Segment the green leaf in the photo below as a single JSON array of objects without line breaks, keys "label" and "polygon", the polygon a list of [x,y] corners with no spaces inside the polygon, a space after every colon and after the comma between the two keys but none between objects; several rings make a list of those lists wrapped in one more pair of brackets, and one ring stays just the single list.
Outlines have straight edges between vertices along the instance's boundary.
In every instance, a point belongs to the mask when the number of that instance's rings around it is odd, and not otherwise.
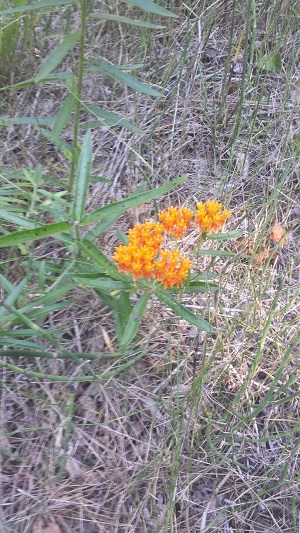
[{"label": "green leaf", "polygon": [[0,236],[0,248],[14,246],[25,243],[30,242],[48,237],[57,234],[61,233],[72,228],[67,222],[58,222],[60,223],[55,223],[41,226],[41,227],[34,229],[23,230],[11,233],[7,235]]},{"label": "green leaf", "polygon": [[40,0],[40,1],[32,3],[32,4],[26,6],[10,8],[11,9],[5,9],[0,11],[0,17],[3,15],[14,13],[22,13],[35,10],[37,9],[67,5],[77,3],[79,4],[79,0]]},{"label": "green leaf", "polygon": [[236,255],[234,252],[232,252],[221,250],[198,250],[195,252],[197,256],[198,255],[215,256],[226,257],[232,257]]},{"label": "green leaf", "polygon": [[60,44],[44,61],[42,65],[40,70],[35,77],[36,84],[37,83],[46,78],[62,61],[68,53],[75,45],[78,40],[79,40],[81,31],[77,29],[77,31],[73,33],[66,36]]},{"label": "green leaf", "polygon": [[196,315],[190,311],[169,294],[165,291],[157,289],[156,288],[154,292],[158,299],[160,300],[171,309],[174,313],[182,318],[199,329],[205,331],[209,333],[214,333],[216,330],[208,322],[201,318]]},{"label": "green leaf", "polygon": [[[43,82],[49,82],[58,80],[62,80],[64,81],[74,77],[74,73],[68,71],[67,72],[63,72],[51,74],[44,79]],[[9,89],[19,89],[28,86],[33,85],[37,82],[35,78],[31,78],[21,82],[8,86],[0,88],[0,91],[5,91]]]},{"label": "green leaf", "polygon": [[266,55],[259,59],[258,64],[258,68],[262,70],[264,70],[268,72],[278,72],[282,70],[282,61],[281,54],[277,51],[276,51]]},{"label": "green leaf", "polygon": [[125,290],[130,291],[132,287],[130,283],[126,283],[122,281],[117,281],[113,279],[108,276],[100,276],[100,275],[96,278],[90,278],[83,274],[78,274],[73,278],[87,287],[92,288],[96,288],[102,290],[112,292],[110,291],[114,291]]},{"label": "green leaf", "polygon": [[121,347],[127,346],[135,337],[137,332],[145,310],[148,301],[149,295],[148,293],[144,293],[138,300],[133,308],[128,320],[124,333],[120,342]]},{"label": "green leaf", "polygon": [[120,241],[123,245],[127,245],[129,241],[129,237],[123,231],[118,228],[117,228],[116,232],[118,237]]},{"label": "green leaf", "polygon": [[108,229],[120,216],[120,214],[114,214],[97,223],[95,226],[86,233],[85,238],[86,239],[92,242]]},{"label": "green leaf", "polygon": [[93,221],[102,219],[113,214],[120,213],[124,212],[131,208],[154,199],[165,194],[171,190],[177,185],[184,181],[187,177],[187,175],[184,175],[171,181],[157,188],[144,193],[141,193],[130,197],[124,200],[112,203],[107,206],[98,209],[88,214],[83,217],[82,222],[84,225],[88,224]]},{"label": "green leaf", "polygon": [[30,228],[37,228],[41,226],[41,225],[34,221],[18,215],[12,214],[14,213],[3,211],[5,210],[0,209],[0,219],[3,219],[14,224],[18,226]]},{"label": "green leaf", "polygon": [[170,11],[164,8],[159,6],[150,0],[121,0],[124,2],[130,5],[138,7],[144,11],[164,16],[172,17],[177,18],[177,15],[176,15]]},{"label": "green leaf", "polygon": [[109,274],[112,278],[117,280],[122,281],[128,282],[128,277],[124,274],[118,271],[117,265],[104,254],[90,241],[85,239],[79,244],[79,248],[85,253],[87,257],[89,257],[101,268],[103,272]]},{"label": "green leaf", "polygon": [[207,239],[220,241],[224,241],[228,239],[231,239],[239,237],[243,232],[243,230],[231,230],[233,231],[223,233],[215,234],[211,234],[206,236]]},{"label": "green leaf", "polygon": [[97,72],[99,71],[108,76],[132,88],[133,89],[145,94],[155,97],[161,97],[162,93],[158,92],[147,85],[139,81],[132,76],[122,71],[117,67],[113,65],[97,60],[92,61],[93,66],[88,68],[89,72]]},{"label": "green leaf", "polygon": [[[24,287],[26,286],[27,282],[27,278],[25,278],[15,287],[2,275],[0,273],[0,280],[5,290],[5,291],[9,293],[7,297],[5,298],[4,303],[9,306],[13,305],[16,301],[20,295]],[[6,312],[6,311],[5,307],[1,306],[0,309],[0,319],[5,316]]]},{"label": "green leaf", "polygon": [[103,20],[110,20],[128,24],[140,27],[143,27],[151,29],[164,29],[166,26],[161,25],[157,24],[153,24],[142,20],[136,19],[132,19],[128,17],[107,13],[102,12],[100,13],[90,14],[89,17],[90,18],[98,19]]},{"label": "green leaf", "polygon": [[69,122],[71,114],[74,108],[76,100],[73,94],[68,94],[64,102],[61,107],[57,117],[55,123],[51,132],[51,138],[59,138],[60,135]]},{"label": "green leaf", "polygon": [[0,118],[0,126],[8,126],[12,124],[19,125],[35,125],[37,126],[53,124],[56,120],[56,117],[20,117],[18,118]]},{"label": "green leaf", "polygon": [[73,207],[72,216],[73,220],[80,222],[84,214],[89,184],[89,180],[91,172],[92,160],[92,139],[91,130],[87,130],[84,138],[80,155],[78,165],[77,173],[75,182],[74,203]]},{"label": "green leaf", "polygon": [[169,291],[174,294],[186,294],[202,292],[208,292],[217,290],[219,287],[215,284],[210,282],[196,281],[190,281],[187,285],[186,287],[170,288]]},{"label": "green leaf", "polygon": [[66,156],[70,161],[73,156],[74,151],[72,146],[66,141],[60,137],[54,138],[56,137],[52,137],[52,133],[47,130],[43,128],[39,127],[39,131],[43,136],[57,147],[60,151],[66,155]]}]

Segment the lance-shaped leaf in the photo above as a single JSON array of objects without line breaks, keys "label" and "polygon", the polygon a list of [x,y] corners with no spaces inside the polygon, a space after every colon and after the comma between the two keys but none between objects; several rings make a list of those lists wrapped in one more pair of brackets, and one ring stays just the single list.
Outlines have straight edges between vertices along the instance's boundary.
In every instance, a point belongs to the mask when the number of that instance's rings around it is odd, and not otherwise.
[{"label": "lance-shaped leaf", "polygon": [[159,6],[150,0],[124,0],[122,1],[130,5],[138,7],[143,10],[147,12],[170,17],[177,18],[177,15],[176,15],[170,11],[164,8]]},{"label": "lance-shaped leaf", "polygon": [[174,313],[182,318],[199,329],[205,331],[209,333],[214,333],[215,329],[208,322],[201,318],[196,315],[190,311],[183,305],[174,298],[164,290],[155,289],[155,294],[158,298],[160,300],[171,309]]},{"label": "lance-shaped leaf", "polygon": [[240,236],[243,232],[242,230],[234,230],[227,232],[223,233],[211,234],[206,236],[207,239],[214,240],[222,241],[224,240],[236,238]]},{"label": "lance-shaped leaf", "polygon": [[148,301],[149,295],[148,293],[144,293],[138,300],[135,305],[130,315],[123,335],[120,343],[121,347],[127,346],[135,337],[137,332],[145,310]]},{"label": "lance-shaped leaf", "polygon": [[128,282],[128,277],[124,274],[118,271],[117,265],[104,254],[90,241],[85,239],[79,244],[79,248],[84,252],[86,256],[91,258],[101,269],[105,273],[106,273],[116,280]]},{"label": "lance-shaped leaf", "polygon": [[60,135],[69,122],[71,114],[74,108],[76,100],[74,94],[68,94],[64,101],[56,118],[55,123],[51,132],[51,138],[59,138]]},{"label": "lance-shaped leaf", "polygon": [[14,118],[6,117],[0,119],[0,126],[8,126],[12,124],[19,125],[34,125],[38,126],[47,125],[53,124],[56,120],[56,117],[18,117]]},{"label": "lance-shaped leaf", "polygon": [[72,215],[73,220],[80,222],[83,217],[85,209],[87,195],[91,171],[92,159],[92,141],[91,130],[87,130],[83,141],[82,148],[79,159],[77,173],[75,183],[74,201]]},{"label": "lance-shaped leaf", "polygon": [[141,82],[129,74],[125,73],[117,67],[113,65],[108,64],[98,60],[94,60],[91,67],[88,68],[89,72],[97,72],[99,71],[108,76],[126,85],[139,92],[155,97],[160,97],[163,95],[156,90]]},{"label": "lance-shaped leaf", "polygon": [[159,197],[165,194],[186,179],[188,175],[184,175],[171,181],[157,188],[144,193],[141,193],[130,197],[124,200],[112,203],[107,206],[98,209],[88,214],[83,217],[82,222],[84,225],[88,224],[93,221],[102,219],[113,214],[120,213],[127,211],[128,209],[149,201]]},{"label": "lance-shaped leaf", "polygon": [[62,61],[71,49],[74,47],[80,36],[80,30],[73,33],[66,36],[60,44],[44,61],[42,65],[40,70],[35,77],[35,81],[38,82],[46,78]]},{"label": "lance-shaped leaf", "polygon": [[8,247],[22,244],[45,238],[53,235],[61,233],[72,228],[67,222],[60,222],[41,226],[40,228],[17,231],[6,235],[0,236],[0,248]]},{"label": "lance-shaped leaf", "polygon": [[40,0],[40,1],[32,3],[32,4],[25,6],[10,8],[8,9],[0,10],[0,16],[8,14],[17,13],[22,13],[39,9],[51,7],[61,6],[71,4],[78,3],[78,0]]},{"label": "lance-shaped leaf", "polygon": [[88,16],[92,18],[103,20],[110,20],[140,27],[144,27],[150,29],[164,29],[166,26],[150,23],[146,21],[138,19],[135,19],[127,17],[109,13],[102,12],[100,13],[95,13]]}]

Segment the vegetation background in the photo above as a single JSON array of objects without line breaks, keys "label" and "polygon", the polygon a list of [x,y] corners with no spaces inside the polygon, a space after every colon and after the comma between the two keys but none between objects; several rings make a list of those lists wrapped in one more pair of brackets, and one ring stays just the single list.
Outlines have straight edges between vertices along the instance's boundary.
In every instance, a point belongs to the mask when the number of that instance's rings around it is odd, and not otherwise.
[{"label": "vegetation background", "polygon": [[[158,2],[134,1],[1,0],[0,5],[0,122],[1,127],[0,210],[0,275],[1,399],[0,422],[0,530],[4,533],[190,532],[267,533],[300,531],[299,403],[299,295],[300,291],[299,228],[300,60],[299,0],[198,0]],[[186,307],[215,326],[217,335],[207,334],[170,313],[155,297],[149,299],[131,354],[120,360],[113,311],[96,290],[80,283],[74,273],[87,267],[64,225],[56,239],[53,227],[84,208],[83,218],[103,207],[164,185],[168,194],[87,226],[89,237],[109,258],[129,227],[150,218],[155,220],[156,210],[172,205],[192,205],[214,197],[232,210],[231,229],[244,230],[240,238],[223,243],[208,241],[205,253],[197,258],[197,268],[214,276],[217,289],[182,297]],[[76,168],[90,169],[89,180],[80,182]],[[169,182],[185,173],[188,177],[174,189]],[[39,228],[42,224],[52,226],[46,239]],[[91,157],[82,162],[80,152]],[[216,246],[225,252],[215,256]]]}]

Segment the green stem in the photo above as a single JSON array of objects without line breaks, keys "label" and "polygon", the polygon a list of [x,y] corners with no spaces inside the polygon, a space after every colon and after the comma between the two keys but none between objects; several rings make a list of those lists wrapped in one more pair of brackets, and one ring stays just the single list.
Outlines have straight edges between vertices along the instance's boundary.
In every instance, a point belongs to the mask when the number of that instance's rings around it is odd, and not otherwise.
[{"label": "green stem", "polygon": [[81,33],[79,49],[79,59],[77,79],[76,101],[75,106],[74,126],[73,131],[73,153],[71,163],[69,181],[68,190],[69,190],[67,199],[69,203],[71,200],[74,185],[76,166],[77,168],[77,148],[78,142],[79,124],[81,104],[82,83],[83,79],[84,50],[85,46],[85,32],[86,28],[87,6],[87,0],[81,0]]}]

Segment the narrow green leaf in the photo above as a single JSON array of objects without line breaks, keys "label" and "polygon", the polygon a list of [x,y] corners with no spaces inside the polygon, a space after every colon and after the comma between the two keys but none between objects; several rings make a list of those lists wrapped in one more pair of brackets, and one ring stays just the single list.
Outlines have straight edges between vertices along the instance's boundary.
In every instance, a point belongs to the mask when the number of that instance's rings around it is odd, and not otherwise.
[{"label": "narrow green leaf", "polygon": [[17,13],[22,13],[39,9],[44,8],[53,7],[71,4],[78,3],[79,3],[79,0],[40,0],[40,1],[32,3],[32,4],[26,6],[10,8],[11,9],[5,9],[0,11],[0,16],[8,14]]},{"label": "narrow green leaf", "polygon": [[51,138],[59,138],[60,135],[69,122],[71,114],[74,108],[76,100],[73,94],[68,94],[68,95],[62,105],[59,112],[52,130],[51,133]]},{"label": "narrow green leaf", "polygon": [[221,250],[198,250],[194,253],[196,253],[196,255],[216,256],[228,257],[232,257],[236,255],[234,252],[232,252]]},{"label": "narrow green leaf", "polygon": [[[51,74],[44,79],[43,78],[43,82],[50,82],[58,80],[62,80],[64,81],[74,77],[74,73],[68,71],[67,72],[63,72]],[[31,78],[21,82],[8,86],[0,88],[0,91],[6,91],[9,89],[19,89],[28,86],[33,85],[37,82],[35,78]]]},{"label": "narrow green leaf", "polygon": [[148,301],[149,295],[148,293],[144,293],[138,300],[134,306],[132,311],[130,315],[123,335],[120,343],[121,347],[127,346],[135,337],[137,332],[145,310]]},{"label": "narrow green leaf", "polygon": [[124,2],[130,5],[138,7],[144,11],[160,15],[165,16],[176,18],[177,18],[177,15],[176,15],[170,11],[164,8],[159,6],[150,0],[121,0]]},{"label": "narrow green leaf", "polygon": [[95,226],[86,233],[85,238],[86,239],[92,242],[108,229],[120,216],[120,214],[114,214],[97,223]]},{"label": "narrow green leaf", "polygon": [[213,240],[224,241],[228,239],[231,239],[239,237],[243,232],[243,230],[234,230],[227,232],[223,233],[211,234],[206,236],[207,239]]},{"label": "narrow green leaf", "polygon": [[282,61],[281,54],[277,51],[276,51],[269,54],[265,55],[261,58],[258,61],[257,65],[259,69],[264,70],[267,72],[278,72],[282,70]]},{"label": "narrow green leaf", "polygon": [[73,156],[74,151],[72,146],[66,141],[60,137],[55,138],[51,136],[51,132],[43,128],[39,127],[39,132],[47,139],[57,147],[61,152],[65,154],[70,161]]},{"label": "narrow green leaf", "polygon": [[72,217],[74,221],[80,222],[84,214],[89,184],[89,180],[91,172],[92,158],[92,139],[91,130],[87,130],[83,142],[78,164],[78,168],[75,183],[74,201],[72,213]]},{"label": "narrow green leaf", "polygon": [[215,284],[210,282],[196,281],[190,281],[187,285],[186,287],[170,288],[169,291],[174,294],[186,294],[202,292],[208,292],[217,290],[219,287]]},{"label": "narrow green leaf", "polygon": [[[88,121],[80,125],[82,126],[88,127],[87,124],[90,123],[101,125],[126,127],[125,128],[138,133],[142,133],[142,130],[129,122],[128,120],[124,119],[121,115],[93,105],[84,105],[83,109],[97,118],[99,117],[103,119],[103,121],[93,120]],[[93,127],[99,127],[97,126],[90,126]]]},{"label": "narrow green leaf", "polygon": [[36,84],[41,81],[45,79],[62,61],[71,49],[73,48],[80,37],[80,30],[73,33],[66,36],[60,44],[44,61],[42,65],[40,70],[35,77]]},{"label": "narrow green leaf", "polygon": [[90,14],[89,17],[90,18],[98,19],[103,20],[110,20],[128,24],[140,27],[143,27],[151,29],[163,29],[167,26],[160,25],[158,24],[154,24],[138,19],[132,19],[128,17],[107,13],[101,12],[103,13],[98,13]]},{"label": "narrow green leaf", "polygon": [[25,219],[27,218],[18,215],[12,214],[14,213],[3,211],[5,210],[0,209],[0,219],[2,219],[12,223],[18,226],[28,228],[37,228],[41,226],[42,225],[30,219]]},{"label": "narrow green leaf", "polygon": [[121,230],[118,227],[116,231],[118,237],[120,241],[123,245],[127,245],[129,241],[129,237]]},{"label": "narrow green leaf", "polygon": [[91,258],[102,270],[104,272],[110,275],[114,279],[122,281],[128,282],[128,277],[124,274],[118,271],[116,264],[105,255],[90,241],[84,239],[79,245],[80,249],[86,254],[86,256]]},{"label": "narrow green leaf", "polygon": [[66,222],[60,222],[42,226],[38,228],[34,229],[23,230],[11,233],[7,235],[0,236],[0,248],[14,246],[25,243],[30,242],[48,237],[57,234],[61,233],[71,228],[71,226]]},{"label": "narrow green leaf", "polygon": [[[4,276],[0,274],[0,280],[3,286],[5,291],[9,293],[7,297],[5,298],[4,303],[9,306],[14,305],[14,304],[20,295],[24,287],[26,286],[27,282],[27,278],[25,277],[17,286],[13,286]],[[5,316],[6,312],[6,308],[4,306],[0,306],[0,319]]]},{"label": "narrow green leaf", "polygon": [[120,342],[122,338],[130,317],[132,310],[132,305],[130,300],[130,296],[128,292],[123,291],[120,296],[116,301],[113,311],[115,322],[116,332],[118,341]]},{"label": "narrow green leaf", "polygon": [[132,76],[122,71],[117,67],[113,65],[97,60],[92,61],[93,66],[88,69],[91,72],[97,72],[99,71],[108,76],[142,93],[155,97],[161,97],[162,93],[158,92],[147,85],[139,81]]},{"label": "narrow green leaf", "polygon": [[117,281],[113,279],[108,276],[100,276],[95,279],[90,279],[83,274],[74,276],[74,279],[80,283],[81,283],[87,287],[92,288],[96,288],[102,290],[111,292],[112,291],[125,290],[130,291],[132,287],[130,283],[126,283],[122,281]]},{"label": "narrow green leaf", "polygon": [[12,124],[19,125],[34,125],[39,126],[52,124],[56,121],[56,117],[26,117],[12,118],[8,118],[4,117],[6,118],[0,118],[0,126],[8,126]]},{"label": "narrow green leaf", "polygon": [[207,321],[199,317],[190,311],[169,294],[165,291],[157,289],[154,291],[155,295],[177,315],[178,315],[185,320],[199,329],[205,331],[209,333],[213,333],[216,331],[214,327],[210,325]]},{"label": "narrow green leaf", "polygon": [[144,193],[141,193],[130,197],[124,200],[112,203],[107,206],[98,209],[84,216],[82,222],[84,225],[88,224],[93,221],[102,219],[113,214],[125,212],[128,209],[149,201],[159,197],[173,189],[177,185],[184,181],[187,177],[187,175],[184,175],[171,181],[157,188]]}]

